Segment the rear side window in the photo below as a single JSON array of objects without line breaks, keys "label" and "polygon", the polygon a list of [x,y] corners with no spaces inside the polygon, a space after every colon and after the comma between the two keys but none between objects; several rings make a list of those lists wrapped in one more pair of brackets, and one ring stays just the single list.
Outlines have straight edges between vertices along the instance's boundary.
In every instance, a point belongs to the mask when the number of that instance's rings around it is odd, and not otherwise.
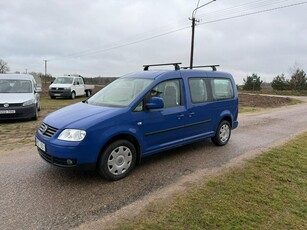
[{"label": "rear side window", "polygon": [[230,99],[234,97],[234,91],[230,79],[211,79],[210,82],[211,82],[212,94],[214,100],[221,100]]},{"label": "rear side window", "polygon": [[199,78],[193,78],[189,79],[189,86],[192,103],[200,103],[208,101],[208,96],[206,84],[205,79]]}]

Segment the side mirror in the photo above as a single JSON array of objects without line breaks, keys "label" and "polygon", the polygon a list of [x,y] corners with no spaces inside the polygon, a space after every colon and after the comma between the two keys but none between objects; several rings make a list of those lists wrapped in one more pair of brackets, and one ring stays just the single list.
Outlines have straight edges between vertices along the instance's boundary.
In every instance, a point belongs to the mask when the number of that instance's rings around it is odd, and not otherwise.
[{"label": "side mirror", "polygon": [[164,100],[162,98],[158,97],[152,97],[149,103],[146,103],[146,108],[149,109],[159,109],[164,107]]},{"label": "side mirror", "polygon": [[41,93],[42,92],[42,88],[38,86],[37,86],[35,91],[38,93]]}]

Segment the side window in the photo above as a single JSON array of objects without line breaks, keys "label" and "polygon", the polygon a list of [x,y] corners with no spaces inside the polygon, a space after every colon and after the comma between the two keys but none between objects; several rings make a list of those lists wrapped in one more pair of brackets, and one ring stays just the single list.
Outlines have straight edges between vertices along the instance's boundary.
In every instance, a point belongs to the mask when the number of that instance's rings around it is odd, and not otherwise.
[{"label": "side window", "polygon": [[164,108],[167,108],[179,106],[183,104],[182,101],[182,95],[181,97],[182,92],[181,87],[182,87],[181,80],[177,79],[173,80],[170,80],[162,82],[154,87],[149,92],[145,97],[136,107],[136,108],[132,111],[137,112],[143,111],[145,103],[150,100],[151,97],[159,97],[163,98],[164,102]]},{"label": "side window", "polygon": [[200,103],[208,101],[208,97],[206,85],[205,79],[199,78],[190,78],[189,81],[189,86],[191,97],[192,103]]},{"label": "side window", "polygon": [[177,80],[171,80],[165,81],[159,84],[151,90],[151,96],[155,96],[163,98],[164,102],[164,108],[168,108],[172,107],[179,106],[182,104],[181,99],[181,87],[180,80],[176,79]]},{"label": "side window", "polygon": [[234,92],[230,79],[211,79],[211,84],[213,99],[216,100],[220,100],[229,99],[234,97]]},{"label": "side window", "polygon": [[83,85],[84,83],[83,79],[81,78],[79,78],[79,83]]}]

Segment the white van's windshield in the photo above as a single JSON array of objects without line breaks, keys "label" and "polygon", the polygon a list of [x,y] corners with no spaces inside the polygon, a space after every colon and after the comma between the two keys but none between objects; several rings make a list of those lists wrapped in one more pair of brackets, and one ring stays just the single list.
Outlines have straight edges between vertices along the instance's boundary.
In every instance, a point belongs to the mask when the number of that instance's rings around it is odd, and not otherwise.
[{"label": "white van's windshield", "polygon": [[53,84],[72,84],[73,80],[73,78],[67,77],[58,77],[54,80]]},{"label": "white van's windshield", "polygon": [[119,79],[114,81],[98,92],[86,101],[88,103],[94,105],[104,106],[108,106],[123,107],[127,106],[148,87],[153,80],[149,79],[124,78]]},{"label": "white van's windshield", "polygon": [[32,85],[30,80],[18,80],[4,79],[0,79],[0,93],[32,93]]}]

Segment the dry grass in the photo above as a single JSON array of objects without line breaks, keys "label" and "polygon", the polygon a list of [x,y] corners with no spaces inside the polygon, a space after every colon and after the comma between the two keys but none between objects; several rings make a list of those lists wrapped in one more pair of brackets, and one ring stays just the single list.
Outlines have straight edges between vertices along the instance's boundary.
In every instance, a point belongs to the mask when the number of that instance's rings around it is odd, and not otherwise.
[{"label": "dry grass", "polygon": [[143,214],[128,222],[123,224],[118,228],[122,230],[133,229],[249,229],[307,229],[307,156],[306,152],[307,146],[307,133],[301,136],[280,148],[276,148],[252,160],[243,168],[234,170],[217,178],[211,180],[198,186],[183,194],[177,196],[170,205],[154,205],[146,210]]},{"label": "dry grass", "polygon": [[81,101],[85,99],[84,97],[77,98],[73,100],[69,99],[60,99],[52,100],[46,96],[42,96],[41,99],[41,110],[39,114],[39,119],[36,121],[12,121],[4,123],[4,122],[0,123],[0,141],[1,151],[5,151],[20,147],[26,144],[34,143],[34,135],[36,130],[39,126],[44,117],[48,115],[49,113],[68,105]]}]

